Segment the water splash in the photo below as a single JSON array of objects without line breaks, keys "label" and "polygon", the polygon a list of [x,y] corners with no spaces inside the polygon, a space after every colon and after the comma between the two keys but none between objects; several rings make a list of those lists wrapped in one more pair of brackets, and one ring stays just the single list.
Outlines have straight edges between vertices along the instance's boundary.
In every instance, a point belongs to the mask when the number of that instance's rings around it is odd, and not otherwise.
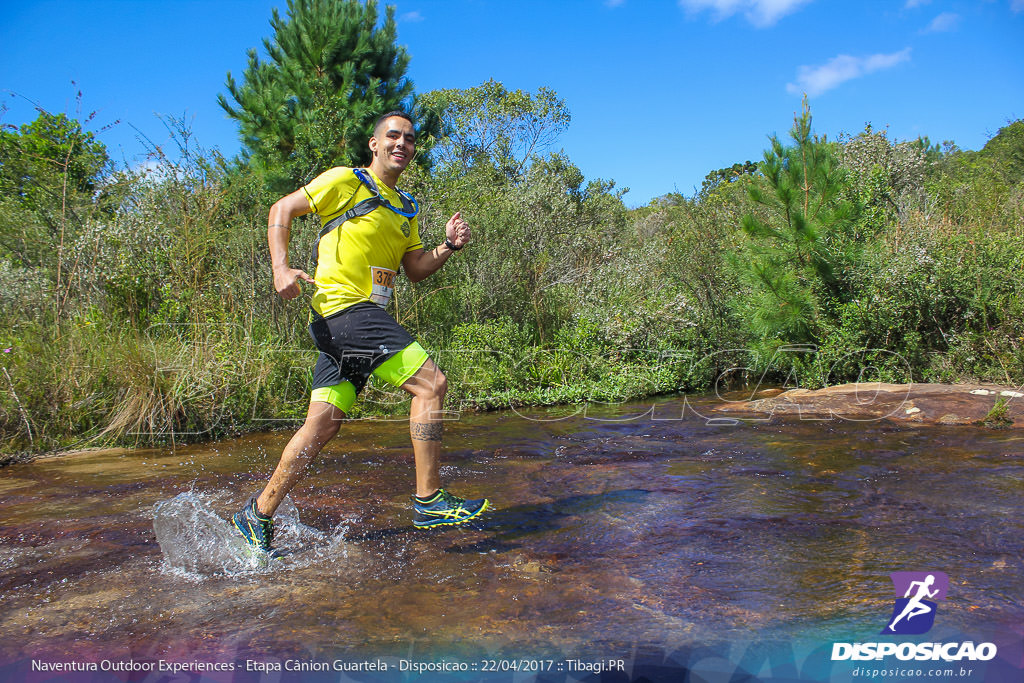
[{"label": "water splash", "polygon": [[237,575],[300,566],[323,554],[325,545],[328,553],[337,556],[339,548],[344,555],[343,529],[333,536],[300,523],[297,510],[290,498],[285,498],[275,515],[276,546],[286,548],[283,557],[271,559],[267,555],[248,546],[231,524],[228,513],[222,516],[212,511],[223,507],[209,495],[188,491],[157,504],[154,509],[153,527],[167,567],[200,578],[218,575]]},{"label": "water splash", "polygon": [[154,531],[168,567],[201,576],[221,574],[235,574],[259,569],[261,564],[259,556],[248,547],[227,520],[214,513],[203,496],[194,492],[186,492],[157,504],[154,509]]}]

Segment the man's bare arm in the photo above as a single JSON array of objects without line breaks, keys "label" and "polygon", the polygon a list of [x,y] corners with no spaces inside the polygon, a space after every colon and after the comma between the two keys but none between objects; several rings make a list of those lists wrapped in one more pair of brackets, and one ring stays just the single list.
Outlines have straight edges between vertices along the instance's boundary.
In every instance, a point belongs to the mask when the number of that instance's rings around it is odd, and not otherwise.
[{"label": "man's bare arm", "polygon": [[402,265],[406,275],[411,282],[419,282],[439,270],[454,252],[442,243],[429,251],[422,249],[407,253],[403,258]]},{"label": "man's bare arm", "polygon": [[296,217],[310,213],[311,209],[304,191],[300,189],[277,201],[270,209],[268,221],[268,241],[271,257],[275,288],[281,297],[287,300],[299,296],[301,289],[297,283],[299,279],[313,284],[314,279],[301,269],[294,269],[289,266],[288,245],[292,221]]},{"label": "man's bare arm", "polygon": [[[408,278],[414,283],[424,279],[439,270],[455,251],[468,244],[471,238],[471,232],[469,226],[461,217],[461,212],[458,212],[449,219],[446,225],[446,242],[440,244],[428,251],[423,249],[407,253],[403,258],[402,265]],[[453,245],[456,249],[448,245]]]}]

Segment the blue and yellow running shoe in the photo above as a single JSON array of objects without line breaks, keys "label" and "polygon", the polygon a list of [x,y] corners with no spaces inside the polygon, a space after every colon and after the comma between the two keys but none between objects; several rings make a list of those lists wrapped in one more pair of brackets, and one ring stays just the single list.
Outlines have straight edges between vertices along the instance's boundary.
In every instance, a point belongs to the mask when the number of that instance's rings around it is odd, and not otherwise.
[{"label": "blue and yellow running shoe", "polygon": [[273,552],[271,545],[273,539],[274,525],[272,518],[260,514],[256,507],[256,498],[252,497],[240,512],[236,513],[232,519],[233,524],[250,546],[269,553]]},{"label": "blue and yellow running shoe", "polygon": [[428,528],[441,526],[462,524],[478,517],[487,509],[490,503],[488,499],[467,500],[453,495],[440,488],[434,495],[427,499],[420,499],[414,496],[413,501],[415,513],[413,524],[418,528]]}]

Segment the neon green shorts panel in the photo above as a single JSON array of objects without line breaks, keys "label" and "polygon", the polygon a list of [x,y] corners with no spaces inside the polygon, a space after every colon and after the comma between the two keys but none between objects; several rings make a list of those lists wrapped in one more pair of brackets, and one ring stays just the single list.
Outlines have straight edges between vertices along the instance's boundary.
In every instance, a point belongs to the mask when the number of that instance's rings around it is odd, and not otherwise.
[{"label": "neon green shorts panel", "polygon": [[[425,350],[418,342],[414,342],[393,355],[376,368],[370,375],[380,379],[397,388],[401,387],[408,380],[425,364],[429,357]],[[316,401],[330,403],[348,415],[356,400],[357,392],[352,382],[344,381],[332,386],[315,388],[311,395],[311,403]]]}]

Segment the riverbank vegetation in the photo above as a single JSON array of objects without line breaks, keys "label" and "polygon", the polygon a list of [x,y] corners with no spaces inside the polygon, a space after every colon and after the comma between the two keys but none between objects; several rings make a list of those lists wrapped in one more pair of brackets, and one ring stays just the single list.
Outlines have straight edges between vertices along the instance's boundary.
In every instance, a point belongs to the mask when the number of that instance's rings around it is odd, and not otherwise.
[{"label": "riverbank vegetation", "polygon": [[[980,151],[963,151],[951,142],[895,141],[876,128],[831,140],[815,136],[806,102],[788,137],[771,138],[761,160],[711,171],[694,196],[671,193],[631,210],[613,179],[588,179],[557,146],[558,134],[571,125],[569,106],[550,90],[510,91],[494,80],[470,89],[411,94],[402,51],[394,56],[395,98],[426,116],[421,161],[403,176],[404,187],[421,199],[420,226],[425,245],[440,242],[445,218],[460,209],[474,227],[475,240],[438,274],[417,285],[400,278],[392,313],[431,350],[450,378],[449,408],[478,409],[583,401],[616,402],[652,395],[770,382],[813,387],[856,380],[1024,383],[1024,120],[1007,123]],[[173,146],[152,146],[149,163],[130,169],[113,164],[92,121],[42,112],[34,122],[0,132],[0,450],[9,455],[92,445],[174,443],[293,425],[304,415],[315,352],[305,329],[308,310],[301,301],[283,302],[273,290],[266,246],[266,214],[284,179],[307,178],[335,163],[359,163],[342,144],[331,157],[313,154],[329,123],[314,117],[289,133],[303,140],[277,161],[264,133],[250,135],[263,146],[232,160],[199,145],[179,121],[166,120]],[[373,384],[355,417],[401,411],[401,394]],[[292,263],[302,268],[319,225],[315,217],[305,217],[292,230]],[[332,93],[309,91],[312,102]]]}]

